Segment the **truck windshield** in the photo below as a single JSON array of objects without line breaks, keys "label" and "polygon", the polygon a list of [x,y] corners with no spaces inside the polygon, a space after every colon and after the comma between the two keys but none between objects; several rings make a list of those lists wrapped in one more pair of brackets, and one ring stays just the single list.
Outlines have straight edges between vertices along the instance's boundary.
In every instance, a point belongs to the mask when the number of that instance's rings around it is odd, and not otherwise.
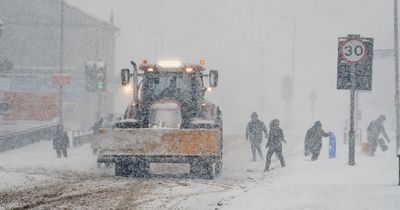
[{"label": "truck windshield", "polygon": [[152,91],[153,94],[157,96],[162,96],[171,97],[176,96],[176,94],[183,95],[181,94],[185,95],[190,94],[191,86],[191,80],[190,75],[189,75],[182,73],[158,73],[160,74],[148,76],[145,80],[144,88],[149,89],[147,90]]}]

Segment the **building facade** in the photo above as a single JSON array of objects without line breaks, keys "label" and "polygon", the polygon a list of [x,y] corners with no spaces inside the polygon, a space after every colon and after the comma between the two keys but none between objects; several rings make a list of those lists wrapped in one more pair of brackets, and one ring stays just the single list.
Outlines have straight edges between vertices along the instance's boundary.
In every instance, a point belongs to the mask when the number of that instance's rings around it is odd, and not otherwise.
[{"label": "building facade", "polygon": [[87,127],[92,124],[95,119],[95,113],[99,111],[103,115],[113,110],[113,90],[109,89],[102,92],[94,91],[88,91],[85,86],[86,81],[85,66],[86,61],[104,61],[107,65],[107,83],[111,84],[116,80],[114,71],[115,67],[115,40],[119,30],[113,23],[111,17],[109,22],[99,20],[59,0],[0,0],[0,18],[3,24],[0,39],[0,62],[12,64],[12,69],[0,71],[0,92],[31,93],[42,95],[49,94],[59,94],[59,86],[52,82],[53,75],[61,72],[71,76],[71,81],[63,87],[63,118],[65,123],[82,127]]}]

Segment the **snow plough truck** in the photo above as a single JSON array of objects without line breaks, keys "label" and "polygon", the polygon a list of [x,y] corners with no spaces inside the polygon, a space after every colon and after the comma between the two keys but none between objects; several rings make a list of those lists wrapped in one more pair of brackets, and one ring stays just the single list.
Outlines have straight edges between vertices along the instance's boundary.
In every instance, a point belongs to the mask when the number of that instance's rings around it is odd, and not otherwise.
[{"label": "snow plough truck", "polygon": [[[99,137],[99,147],[98,163],[115,163],[115,176],[149,177],[152,173],[152,166],[163,164],[174,165],[185,165],[188,171],[183,174],[197,178],[212,179],[220,174],[222,169],[222,149],[223,145],[222,126],[222,114],[218,106],[211,102],[205,100],[205,94],[217,86],[218,80],[218,70],[206,70],[204,59],[198,64],[184,64],[178,61],[161,61],[154,65],[145,60],[137,67],[136,62],[131,62],[133,69],[121,69],[121,82],[124,87],[133,92],[133,99],[126,109],[123,119],[115,122],[112,128],[101,130]],[[131,77],[133,84],[129,84]]]}]

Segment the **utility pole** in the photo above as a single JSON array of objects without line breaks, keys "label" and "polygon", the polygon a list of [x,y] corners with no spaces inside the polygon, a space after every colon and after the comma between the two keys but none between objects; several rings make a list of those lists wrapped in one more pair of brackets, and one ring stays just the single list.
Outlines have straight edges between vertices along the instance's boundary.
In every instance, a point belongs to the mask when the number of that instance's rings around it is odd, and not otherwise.
[{"label": "utility pole", "polygon": [[311,101],[311,105],[312,119],[313,123],[315,120],[315,104],[317,97],[315,91],[316,90],[313,90],[310,96]]},{"label": "utility pole", "polygon": [[291,120],[291,116],[290,114],[291,110],[291,106],[293,95],[293,79],[290,74],[287,74],[282,80],[282,91],[281,89],[282,94],[282,98],[285,103],[285,121],[287,122],[287,126],[290,130],[291,126],[290,122]]},{"label": "utility pole", "polygon": [[264,101],[266,97],[266,95],[264,89],[264,69],[264,48],[260,48],[261,59],[260,60],[260,94],[260,111],[259,115],[264,115],[265,113],[265,109],[264,111],[265,105]]},{"label": "utility pole", "polygon": [[395,100],[396,120],[396,149],[400,148],[400,120],[399,91],[399,69],[398,40],[398,11],[397,0],[394,0],[394,47],[395,67]]},{"label": "utility pole", "polygon": [[356,78],[355,71],[355,66],[353,63],[351,66],[350,78],[351,76],[351,83],[350,102],[350,122],[349,141],[349,165],[355,165],[355,139],[354,120],[354,109],[355,105],[354,101],[355,99],[356,85],[355,76]]},{"label": "utility pole", "polygon": [[[59,73],[62,74],[64,73],[64,3],[65,5],[64,0],[61,0],[61,13],[60,32],[60,53],[59,57],[60,61],[59,60],[60,65],[59,69]],[[63,85],[64,84],[60,83],[59,90],[59,124],[62,125],[63,125]]]},{"label": "utility pole", "polygon": [[292,94],[290,98],[289,113],[289,128],[291,129],[293,126],[293,116],[294,98],[294,89],[295,71],[295,52],[296,44],[295,46],[296,34],[296,21],[293,17],[291,20],[292,24],[292,62],[291,69],[291,90]]},{"label": "utility pole", "polygon": [[257,76],[256,76],[258,80],[257,82],[258,88],[258,110],[257,112],[259,116],[263,116],[265,114],[264,110],[265,102],[266,94],[265,96],[264,85],[264,78],[265,64],[264,59],[265,51],[263,47],[254,46],[250,46],[251,51],[257,53],[253,56],[257,57],[255,59],[257,66],[254,67],[258,69]]},{"label": "utility pole", "polygon": [[3,28],[4,24],[1,20],[0,18],[0,38],[2,36]]},{"label": "utility pole", "polygon": [[[398,40],[398,7],[397,0],[394,0],[394,47],[395,67],[395,100],[396,120],[396,151],[399,151],[400,147],[400,117],[399,96],[399,69]],[[400,156],[399,158],[399,186],[400,184]]]},{"label": "utility pole", "polygon": [[350,118],[349,141],[349,165],[355,165],[355,128],[354,130],[355,97],[356,91],[363,90],[372,90],[372,72],[373,50],[373,38],[360,37],[358,34],[350,34],[346,37],[339,37],[338,42],[338,66],[337,85],[337,89],[351,90],[350,95]]}]

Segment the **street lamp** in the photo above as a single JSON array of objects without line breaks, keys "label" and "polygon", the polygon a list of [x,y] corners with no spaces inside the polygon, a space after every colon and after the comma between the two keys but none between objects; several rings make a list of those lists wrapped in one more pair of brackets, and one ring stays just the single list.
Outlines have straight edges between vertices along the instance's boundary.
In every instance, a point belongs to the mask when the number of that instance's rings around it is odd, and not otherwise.
[{"label": "street lamp", "polygon": [[4,24],[1,20],[0,18],[0,38],[2,34],[4,29]]},{"label": "street lamp", "polygon": [[397,151],[397,156],[399,160],[399,186],[400,184],[400,148],[398,148]]},{"label": "street lamp", "polygon": [[[291,71],[290,75],[292,80],[292,84],[291,88],[292,93],[294,93],[295,88],[294,86],[295,76],[295,72],[296,52],[296,18],[294,17],[285,17],[281,18],[278,18],[278,20],[286,21],[290,23],[291,25],[292,38],[291,43],[292,52],[291,59]],[[292,95],[288,101],[288,115],[286,120],[288,121],[288,127],[291,128],[293,127],[293,116],[294,98],[294,94],[292,94]]]},{"label": "street lamp", "polygon": [[310,95],[311,104],[312,120],[313,122],[315,119],[315,103],[317,99],[317,96],[315,90],[312,90],[312,91]]},{"label": "street lamp", "polygon": [[398,7],[397,0],[394,0],[394,48],[395,68],[395,101],[396,121],[396,146],[397,154],[399,158],[399,186],[400,184],[400,156],[399,152],[400,148],[400,106],[399,85],[399,65],[398,44]]},{"label": "street lamp", "polygon": [[[60,21],[61,19],[60,26],[60,43],[59,62],[60,66],[59,69],[59,73],[62,74],[64,73],[64,7],[65,5],[64,0],[61,0],[60,5],[61,8],[60,13]],[[63,125],[63,86],[61,83],[59,86],[59,124],[62,125]]]}]

